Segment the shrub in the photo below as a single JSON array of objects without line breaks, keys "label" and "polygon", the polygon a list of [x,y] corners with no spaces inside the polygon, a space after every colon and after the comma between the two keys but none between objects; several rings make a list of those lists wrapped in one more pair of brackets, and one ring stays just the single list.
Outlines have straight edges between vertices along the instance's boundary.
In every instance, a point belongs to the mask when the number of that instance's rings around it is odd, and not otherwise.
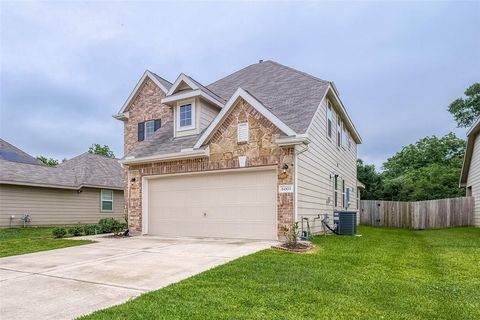
[{"label": "shrub", "polygon": [[290,225],[284,225],[281,230],[285,238],[286,244],[289,246],[296,247],[299,234],[299,226],[298,222],[296,222]]},{"label": "shrub", "polygon": [[114,227],[117,222],[114,218],[103,218],[99,220],[98,225],[99,233],[110,233],[112,232]]},{"label": "shrub", "polygon": [[121,223],[115,220],[115,222],[112,227],[112,232],[116,235],[117,235],[121,233],[126,229],[126,225],[125,223]]},{"label": "shrub", "polygon": [[81,227],[83,226],[78,225],[77,226],[71,227],[68,229],[68,233],[72,235],[73,236],[79,236],[83,234],[84,228]]},{"label": "shrub", "polygon": [[53,229],[52,233],[55,238],[63,238],[67,233],[66,229],[61,227],[60,227]]},{"label": "shrub", "polygon": [[84,231],[85,235],[94,235],[98,233],[99,228],[98,226],[94,224],[95,225],[85,225],[84,227]]}]

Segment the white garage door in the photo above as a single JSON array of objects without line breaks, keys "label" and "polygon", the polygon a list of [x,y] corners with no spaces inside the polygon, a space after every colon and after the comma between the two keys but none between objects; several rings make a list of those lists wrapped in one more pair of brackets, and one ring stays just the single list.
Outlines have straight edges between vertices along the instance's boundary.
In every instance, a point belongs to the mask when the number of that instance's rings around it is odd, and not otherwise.
[{"label": "white garage door", "polygon": [[256,239],[276,239],[276,175],[274,170],[262,171],[243,171],[174,176],[152,179],[148,180],[148,210],[147,214],[148,218],[147,233],[152,235],[173,236],[210,237]]}]

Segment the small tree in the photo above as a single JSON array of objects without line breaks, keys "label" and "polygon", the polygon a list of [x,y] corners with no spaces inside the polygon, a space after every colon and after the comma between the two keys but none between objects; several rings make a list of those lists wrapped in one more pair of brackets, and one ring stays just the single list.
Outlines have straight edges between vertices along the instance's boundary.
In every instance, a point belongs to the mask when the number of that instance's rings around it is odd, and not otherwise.
[{"label": "small tree", "polygon": [[57,166],[59,163],[59,161],[55,159],[51,158],[49,158],[42,156],[38,156],[36,159],[40,161],[46,165],[52,167]]},{"label": "small tree", "polygon": [[95,154],[103,156],[114,159],[116,157],[115,156],[113,152],[109,147],[108,145],[101,146],[100,144],[91,144],[93,145],[89,148],[88,152],[92,154]]}]

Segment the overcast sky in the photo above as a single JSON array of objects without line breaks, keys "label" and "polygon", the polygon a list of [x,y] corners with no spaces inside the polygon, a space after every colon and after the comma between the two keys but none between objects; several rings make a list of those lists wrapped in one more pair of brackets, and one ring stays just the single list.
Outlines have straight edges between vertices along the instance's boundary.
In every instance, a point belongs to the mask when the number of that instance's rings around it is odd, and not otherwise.
[{"label": "overcast sky", "polygon": [[123,155],[123,125],[110,116],[118,111],[145,70],[152,70],[172,82],[183,72],[206,84],[261,59],[271,59],[335,83],[346,107],[364,141],[359,148],[359,157],[378,166],[402,147],[428,135],[444,135],[452,130],[464,138],[465,129],[457,129],[451,115],[445,110],[450,102],[459,97],[470,84],[480,81],[480,1],[428,2],[246,2],[111,2],[1,2],[0,57],[1,61],[0,100],[1,113],[0,136],[34,156],[43,155],[60,159],[72,157],[86,151],[92,143],[108,144],[119,158]]}]

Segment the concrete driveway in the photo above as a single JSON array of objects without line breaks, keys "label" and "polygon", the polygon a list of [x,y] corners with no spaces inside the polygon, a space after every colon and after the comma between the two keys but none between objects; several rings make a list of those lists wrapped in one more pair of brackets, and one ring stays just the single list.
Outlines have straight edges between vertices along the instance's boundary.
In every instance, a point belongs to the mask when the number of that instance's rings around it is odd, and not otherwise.
[{"label": "concrete driveway", "polygon": [[143,293],[161,288],[237,258],[269,247],[273,242],[261,241],[170,238],[145,237],[134,237],[125,239],[114,239],[98,238],[99,243],[4,258],[0,258],[0,319],[71,319],[101,309],[124,302]]}]

